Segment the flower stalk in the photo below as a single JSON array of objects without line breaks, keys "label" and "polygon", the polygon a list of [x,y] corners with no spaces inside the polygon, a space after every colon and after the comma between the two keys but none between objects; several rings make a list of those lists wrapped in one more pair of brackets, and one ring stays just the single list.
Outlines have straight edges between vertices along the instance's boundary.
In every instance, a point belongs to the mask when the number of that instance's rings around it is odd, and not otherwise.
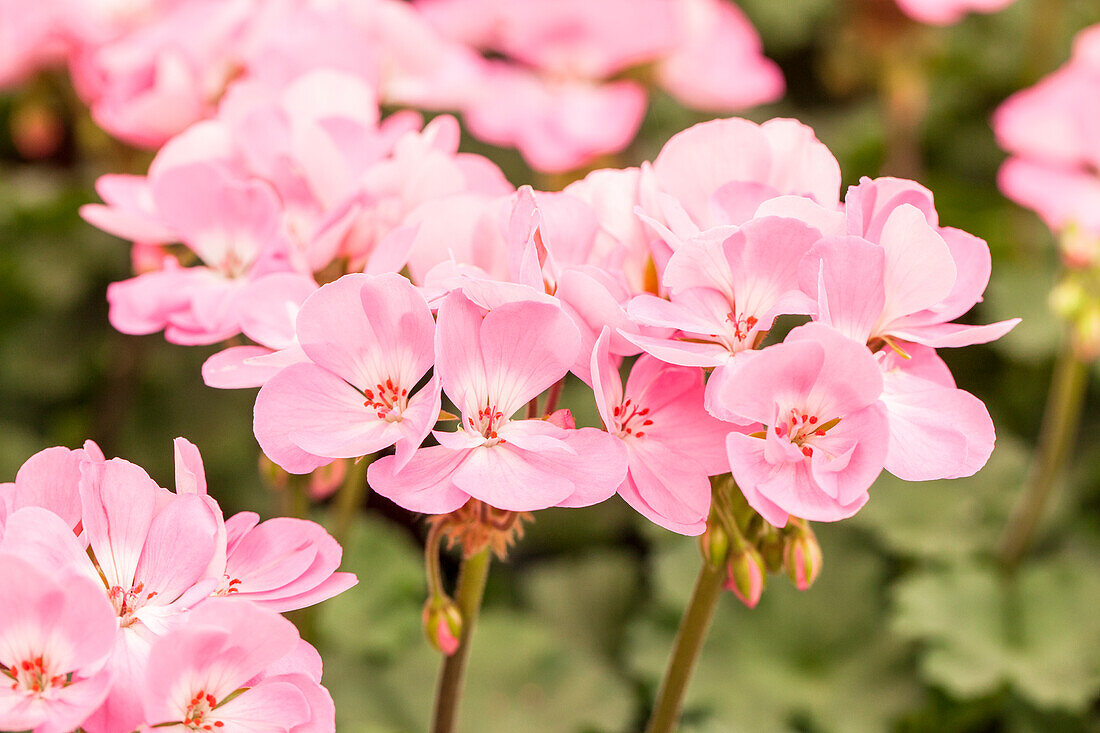
[{"label": "flower stalk", "polygon": [[433,714],[432,733],[450,733],[454,731],[463,684],[464,673],[473,634],[479,614],[491,560],[491,550],[487,545],[474,555],[464,558],[461,565],[455,594],[455,598],[462,620],[458,646],[454,653],[444,658],[440,674]]}]

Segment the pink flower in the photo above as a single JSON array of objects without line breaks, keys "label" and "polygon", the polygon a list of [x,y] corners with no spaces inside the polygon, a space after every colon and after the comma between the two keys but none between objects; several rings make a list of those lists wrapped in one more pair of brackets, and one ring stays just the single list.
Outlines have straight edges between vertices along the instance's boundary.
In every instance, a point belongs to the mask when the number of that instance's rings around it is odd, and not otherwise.
[{"label": "pink flower", "polygon": [[[81,474],[81,465],[87,460],[103,460],[102,454],[94,442],[88,441],[83,449],[72,450],[62,447],[48,448],[33,455],[18,470],[14,484],[1,484],[6,490],[0,489],[0,505],[4,505],[10,514],[24,507],[35,506],[47,509],[60,517],[70,528],[79,532],[81,521],[81,507],[78,486]],[[0,516],[0,531],[5,523]]]},{"label": "pink flower", "polygon": [[673,254],[666,267],[663,282],[671,297],[668,301],[648,294],[632,299],[627,312],[636,321],[645,325],[678,330],[668,339],[623,333],[624,337],[660,360],[684,366],[719,367],[740,352],[754,348],[758,339],[769,330],[778,315],[813,312],[813,301],[796,290],[799,264],[821,234],[798,220],[774,217],[751,220],[742,227],[716,227],[687,242]]},{"label": "pink flower", "polygon": [[[307,674],[265,675],[285,657],[298,654],[299,637],[294,625],[274,612],[246,602],[215,599],[196,609],[183,624],[152,643],[143,690],[145,730],[189,731],[193,730],[262,731],[269,733],[305,733],[309,731],[334,730],[334,726],[323,727],[311,725],[314,714],[311,699],[321,686]],[[319,699],[326,700],[327,693],[320,689]],[[322,705],[320,713],[325,716],[328,706]]]},{"label": "pink flower", "polygon": [[16,555],[3,552],[0,556],[0,586],[5,590],[0,596],[0,675],[5,678],[0,687],[0,728],[7,730],[34,729],[35,733],[65,733],[81,726],[84,721],[102,702],[109,690],[112,674],[103,666],[114,645],[116,630],[115,616],[100,587],[90,579],[65,567],[39,567]]},{"label": "pink flower", "polygon": [[799,267],[799,281],[804,292],[817,300],[818,319],[859,342],[906,340],[931,346],[962,346],[995,340],[1014,328],[1019,318],[982,326],[949,323],[977,303],[989,277],[984,260],[985,244],[958,231],[952,237],[953,249],[929,222],[924,212],[907,202],[889,210],[880,227],[867,232],[869,237],[877,233],[877,243],[858,236],[824,238],[810,251]]},{"label": "pink flower", "polygon": [[682,0],[677,4],[680,17],[681,33],[673,51],[660,60],[657,66],[658,82],[683,104],[696,109],[718,111],[735,111],[779,100],[786,88],[779,66],[764,56],[760,37],[742,11],[735,4],[722,0]]},{"label": "pink flower", "polygon": [[[664,146],[652,166],[656,187],[667,197],[659,200],[660,209],[654,211],[647,205],[647,213],[660,221],[667,221],[677,235],[683,236],[721,224],[741,224],[752,218],[763,201],[783,195],[805,196],[828,210],[838,208],[841,177],[839,166],[832,154],[815,136],[812,129],[793,119],[772,119],[760,126],[745,119],[731,118],[700,123],[673,136]],[[687,213],[682,223],[669,220],[678,207]]]},{"label": "pink flower", "polygon": [[926,23],[937,25],[950,25],[958,22],[969,12],[993,13],[1000,10],[1011,4],[1015,0],[896,0],[902,11],[914,19]]},{"label": "pink flower", "polygon": [[626,474],[626,456],[622,443],[595,429],[566,430],[543,420],[512,420],[513,414],[565,375],[579,348],[578,332],[568,316],[552,303],[525,301],[508,302],[486,312],[457,290],[446,297],[439,308],[436,336],[437,372],[445,392],[462,413],[461,427],[455,432],[433,432],[440,445],[419,449],[403,468],[396,457],[385,457],[372,464],[367,475],[371,486],[378,492],[413,512],[442,513],[454,511],[473,497],[501,510],[528,511],[554,506],[583,506],[603,501],[614,493]]},{"label": "pink flower", "polygon": [[282,234],[280,205],[274,192],[265,183],[237,179],[224,168],[210,163],[191,163],[170,168],[151,180],[152,196],[159,216],[202,261],[204,266],[183,268],[169,263],[165,268],[108,287],[109,317],[116,329],[129,334],[145,334],[164,329],[167,340],[184,344],[214,343],[240,332],[240,318],[235,302],[249,278],[266,270],[288,270],[286,242]]},{"label": "pink flower", "polygon": [[289,472],[306,473],[337,458],[357,458],[396,444],[400,463],[406,462],[435,424],[441,405],[437,380],[414,394],[416,384],[432,365],[435,324],[423,295],[403,277],[396,274],[376,275],[351,274],[324,286],[306,300],[298,315],[296,329],[300,346],[310,361],[288,366],[266,382],[257,397],[254,426],[257,438],[266,455]]},{"label": "pink flower", "polygon": [[626,449],[629,470],[618,490],[619,495],[645,517],[665,528],[688,535],[700,534],[705,528],[710,508],[711,487],[707,476],[726,473],[730,469],[724,450],[725,437],[732,427],[708,415],[703,406],[704,381],[701,370],[668,365],[644,354],[633,365],[624,394],[622,382],[609,352],[610,330],[605,328],[595,345],[591,358],[592,385],[600,414],[607,431],[621,440]]},{"label": "pink flower", "polygon": [[544,78],[524,68],[499,62],[490,62],[478,89],[464,108],[464,120],[474,135],[494,145],[516,147],[534,169],[550,172],[563,172],[577,168],[598,155],[619,152],[633,139],[644,115],[647,101],[644,87],[630,81],[600,83],[592,80]]},{"label": "pink flower", "polygon": [[1100,236],[1100,177],[1096,172],[1100,162],[1100,137],[1094,125],[1100,110],[1100,26],[1094,26],[1081,32],[1075,41],[1073,55],[1070,61],[1032,87],[1016,93],[1003,103],[994,114],[993,127],[1000,145],[1013,155],[1002,167],[998,177],[999,188],[1012,200],[1037,212],[1056,233],[1078,226],[1094,237]]},{"label": "pink flower", "polygon": [[251,512],[241,512],[227,519],[228,545],[224,579],[214,593],[254,602],[278,612],[294,610],[315,604],[339,594],[356,584],[358,579],[351,573],[335,572],[341,561],[342,549],[321,525],[305,520],[281,517],[259,523],[259,516]]},{"label": "pink flower", "polygon": [[823,324],[812,323],[794,329],[783,343],[758,352],[736,363],[732,377],[720,383],[711,412],[722,418],[759,425],[753,433],[731,432],[726,439],[732,474],[751,506],[774,526],[784,526],[790,514],[815,521],[833,521],[852,516],[868,499],[867,491],[882,469],[888,450],[888,421],[882,401],[883,379],[873,355],[860,343],[851,341]]}]

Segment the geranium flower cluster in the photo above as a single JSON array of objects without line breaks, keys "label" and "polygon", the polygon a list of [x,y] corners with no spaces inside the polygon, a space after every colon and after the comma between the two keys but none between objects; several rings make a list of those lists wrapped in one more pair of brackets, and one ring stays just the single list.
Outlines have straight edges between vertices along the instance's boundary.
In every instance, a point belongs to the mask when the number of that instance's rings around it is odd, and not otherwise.
[{"label": "geranium flower cluster", "polygon": [[[956,386],[935,349],[988,342],[1009,331],[1015,320],[979,327],[954,322],[980,300],[990,274],[989,247],[971,234],[939,225],[931,193],[911,180],[865,179],[840,200],[840,166],[807,126],[783,118],[762,124],[731,118],[700,124],[671,138],[651,165],[596,171],[560,192],[504,191],[483,162],[467,188],[417,202],[399,197],[373,246],[348,249],[367,224],[326,226],[350,272],[342,275],[321,257],[288,255],[286,220],[270,196],[265,230],[247,205],[199,189],[201,180],[175,190],[162,182],[200,165],[223,172],[232,166],[179,161],[175,145],[163,150],[148,178],[133,182],[153,195],[116,200],[89,218],[170,229],[217,218],[208,240],[182,240],[208,264],[185,268],[179,260],[113,288],[112,321],[124,327],[138,323],[180,342],[212,342],[241,331],[258,341],[214,356],[204,373],[213,386],[262,385],[255,407],[255,435],[268,457],[291,473],[306,473],[333,461],[393,450],[369,466],[372,488],[411,511],[447,515],[474,501],[505,513],[595,504],[616,493],[650,520],[685,535],[704,532],[711,510],[711,476],[731,473],[751,507],[776,528],[795,518],[829,522],[853,515],[868,499],[868,489],[883,468],[909,481],[968,476],[985,464],[994,444],[994,428],[981,401]],[[570,411],[557,409],[563,383],[570,372],[591,388],[603,427],[576,427]],[[413,178],[423,156],[400,161],[396,154],[382,159],[393,179]],[[465,170],[450,145],[433,149],[444,170]],[[259,262],[298,263],[297,286]],[[222,319],[193,339],[185,329],[212,312]],[[232,247],[247,240],[249,257],[230,258],[204,241]],[[378,221],[369,194],[356,203],[362,222]],[[190,201],[202,202],[191,217],[163,215]],[[401,142],[424,149],[424,133],[408,132]],[[618,370],[625,358],[635,357],[624,389]],[[789,318],[786,338],[771,335],[782,315]],[[273,184],[255,177],[237,185],[259,189]],[[158,284],[170,280],[203,283],[189,289]],[[377,136],[372,120],[358,129]],[[310,275],[329,281],[315,290]]]},{"label": "geranium flower cluster", "polygon": [[642,2],[543,2],[539,0],[427,0],[412,4],[398,0],[42,0],[29,9],[17,0],[0,0],[0,86],[15,83],[42,66],[67,60],[75,88],[101,127],[128,143],[155,149],[195,122],[214,115],[220,98],[242,81],[281,89],[305,73],[324,68],[356,74],[388,105],[462,112],[472,133],[493,144],[517,147],[533,167],[549,171],[571,170],[599,155],[621,151],[633,138],[646,109],[647,91],[641,83],[622,78],[626,71],[652,67],[655,80],[688,106],[718,111],[734,111],[777,99],[785,88],[779,68],[763,56],[759,37],[738,8],[723,0],[646,0]]},{"label": "geranium flower cluster", "polygon": [[1046,77],[1034,86],[1014,94],[996,112],[992,123],[1000,145],[1012,155],[1000,169],[999,184],[1005,195],[1022,205],[1035,210],[1054,231],[1068,235],[1064,240],[1064,250],[1070,265],[1083,266],[1095,263],[1100,245],[1100,133],[1096,123],[1100,110],[1100,25],[1082,30],[1075,40],[1072,57],[1064,66]]},{"label": "geranium flower cluster", "polygon": [[355,576],[336,571],[342,555],[338,544],[320,526],[305,520],[278,518],[260,523],[257,515],[247,511],[224,519],[217,502],[208,495],[201,458],[194,445],[181,438],[176,440],[176,492],[161,488],[140,467],[118,458],[107,460],[93,442],[80,449],[50,448],[30,457],[12,483],[0,484],[0,672],[0,729],[58,733],[79,729],[92,733],[158,729],[215,731],[252,730],[313,733],[335,730],[333,702],[321,684],[321,657],[279,613],[315,604],[355,585]]}]

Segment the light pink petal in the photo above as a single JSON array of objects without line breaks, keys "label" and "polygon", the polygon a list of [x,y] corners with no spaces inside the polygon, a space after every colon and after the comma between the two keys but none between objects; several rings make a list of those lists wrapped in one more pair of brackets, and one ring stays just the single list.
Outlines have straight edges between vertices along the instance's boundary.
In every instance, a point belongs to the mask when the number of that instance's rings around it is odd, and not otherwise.
[{"label": "light pink petal", "polygon": [[866,342],[879,322],[885,306],[884,274],[885,270],[885,256],[882,248],[857,237],[835,237],[823,240],[813,247],[802,262],[799,269],[799,280],[803,291],[817,299],[819,320],[856,341]]},{"label": "light pink petal", "polygon": [[129,588],[134,584],[135,572],[152,523],[160,489],[141,468],[124,460],[116,458],[103,463],[83,465],[80,487],[84,533],[88,537],[92,551],[109,585]]},{"label": "light pink petal", "polygon": [[847,338],[835,330],[823,324],[811,322],[792,330],[784,343],[818,343],[824,350],[824,365],[812,389],[800,406],[814,411],[824,419],[855,412],[875,402],[883,390],[881,372],[872,354],[863,344]]},{"label": "light pink petal", "polygon": [[1022,319],[1016,318],[985,325],[970,325],[954,323],[944,323],[921,326],[906,327],[903,319],[899,328],[891,329],[891,333],[902,339],[934,347],[960,347],[991,342],[1001,338],[1013,329]]},{"label": "light pink petal", "polygon": [[281,370],[282,366],[262,366],[248,362],[253,358],[273,354],[272,350],[262,346],[232,346],[212,355],[203,364],[201,370],[204,383],[210,387],[221,389],[231,389],[259,387]]},{"label": "light pink petal", "polygon": [[271,349],[285,349],[296,342],[295,321],[302,303],[319,288],[311,277],[297,273],[272,273],[250,282],[242,295],[241,324],[242,332],[251,339]]},{"label": "light pink petal", "polygon": [[347,275],[322,287],[304,303],[298,316],[297,331],[300,344],[313,361],[361,390],[375,387],[376,380],[390,378],[402,387],[411,389],[432,364],[434,323],[424,297],[407,279],[393,273],[372,276],[359,274]]},{"label": "light pink petal", "polygon": [[560,468],[555,469],[555,462],[547,452],[532,460],[540,460],[546,455],[545,469],[556,470],[571,478],[575,486],[574,491],[564,500],[556,505],[564,507],[579,507],[590,506],[610,498],[625,479],[628,469],[627,451],[621,441],[603,431],[593,428],[567,430],[566,442],[576,456],[558,463]]},{"label": "light pink petal", "polygon": [[749,503],[763,518],[776,527],[784,527],[788,519],[788,512],[782,509],[760,491],[759,487],[764,485],[777,474],[782,478],[790,480],[794,478],[793,471],[788,468],[784,471],[779,467],[774,467],[764,459],[765,440],[734,432],[727,436],[727,449],[733,478]]},{"label": "light pink petal", "polygon": [[210,714],[210,719],[225,723],[218,728],[225,733],[285,733],[310,720],[309,704],[299,688],[294,684],[276,679],[270,679],[262,682],[222,705]]},{"label": "light pink petal", "polygon": [[104,175],[97,179],[95,186],[97,192],[107,205],[87,204],[80,208],[80,216],[90,224],[104,231],[124,239],[150,244],[159,244],[173,242],[177,237],[157,216],[146,176]]},{"label": "light pink petal", "polygon": [[10,497],[10,510],[14,511],[27,506],[40,506],[58,515],[74,529],[80,522],[80,496],[79,492],[80,464],[87,459],[85,452],[80,450],[72,451],[63,447],[52,447],[39,452],[29,458],[18,470],[13,490]]},{"label": "light pink petal", "polygon": [[265,392],[280,375],[277,374],[260,389],[254,411],[253,428],[257,441],[266,456],[290,473],[305,474],[330,463],[334,458],[319,456],[305,451],[290,439],[290,431],[300,420],[300,409],[293,401],[280,398],[280,392],[277,383],[275,389],[276,398],[272,399],[265,397]]},{"label": "light pink petal", "polygon": [[677,523],[663,516],[650,507],[642,497],[630,474],[619,488],[618,492],[625,502],[641,515],[660,526],[677,533],[689,536],[696,536],[703,533],[706,528],[706,517],[699,521],[685,524]]},{"label": "light pink petal", "polygon": [[944,240],[926,220],[923,213],[911,205],[902,205],[892,212],[884,225],[881,243],[886,254],[884,275],[885,301],[881,322],[886,325],[896,318],[932,307],[946,299],[955,287],[957,271],[951,252]]},{"label": "light pink petal", "polygon": [[531,511],[553,506],[569,497],[577,487],[563,472],[560,464],[571,456],[563,451],[538,452],[522,450],[504,443],[489,447],[478,447],[469,452],[469,457],[455,471],[453,477],[454,485],[464,492],[498,509],[514,511]]},{"label": "light pink petal", "polygon": [[373,462],[368,469],[368,483],[378,493],[411,511],[433,514],[444,514],[456,510],[468,501],[470,495],[456,487],[452,479],[456,470],[468,457],[471,451],[454,451],[442,446],[419,448],[404,467],[397,472],[395,457],[387,456]]},{"label": "light pink petal", "polygon": [[73,533],[72,529],[58,515],[39,507],[26,507],[9,514],[0,543],[0,550],[21,556],[40,567],[57,569],[68,568],[86,575],[89,579],[98,580],[98,575],[88,558],[85,548]]},{"label": "light pink petal", "polygon": [[668,363],[691,367],[718,367],[726,363],[730,358],[730,351],[719,344],[682,341],[671,339],[664,339],[636,334],[620,333],[621,336],[655,358]]},{"label": "light pink petal", "polygon": [[289,595],[278,594],[274,591],[250,596],[257,604],[282,613],[312,606],[336,596],[353,587],[358,583],[358,579],[353,573],[343,572],[335,572],[316,585],[300,592]]},{"label": "light pink petal", "polygon": [[197,447],[185,438],[177,437],[173,442],[175,465],[175,482],[177,494],[189,493],[203,495],[207,494],[207,486],[204,467],[201,456]]},{"label": "light pink petal", "polygon": [[278,449],[280,442],[271,440],[274,435],[286,436],[290,443],[307,453],[328,458],[355,458],[373,453],[391,445],[401,437],[400,425],[378,418],[378,409],[366,405],[363,393],[333,373],[311,363],[288,366],[268,381],[257,396],[257,414],[276,416],[276,421],[257,424],[257,438],[266,452],[269,444],[276,449],[274,454],[268,452],[268,457],[282,466],[285,459],[294,467],[296,452],[288,456]]},{"label": "light pink petal", "polygon": [[613,426],[612,410],[620,405],[623,399],[621,379],[609,352],[610,331],[606,326],[597,340],[591,355],[591,372],[592,386],[598,411],[606,429],[610,430]]},{"label": "light pink petal", "polygon": [[728,367],[729,373],[721,382],[721,389],[711,397],[708,390],[708,401],[713,400],[716,405],[711,414],[727,413],[741,418],[741,422],[757,422],[771,425],[776,415],[776,405],[801,405],[813,389],[825,362],[825,347],[812,340],[785,342],[754,354],[750,358],[734,362]]},{"label": "light pink petal", "polygon": [[662,450],[658,444],[652,444],[645,447],[639,446],[629,451],[630,457],[630,475],[640,495],[655,512],[676,524],[686,524],[693,525],[706,520],[710,510],[711,488],[708,476],[701,466],[688,455]]},{"label": "light pink petal", "polygon": [[914,481],[969,476],[985,465],[993,449],[995,438],[994,426],[984,405],[980,400],[963,390],[942,386],[897,370],[890,370],[885,375],[886,389],[882,398],[886,408],[889,428],[889,444],[884,468],[904,480]]},{"label": "light pink petal", "polygon": [[149,528],[149,533],[135,571],[135,579],[144,584],[144,595],[155,594],[157,605],[169,604],[177,599],[192,585],[204,577],[212,557],[216,554],[219,530],[218,519],[202,495],[184,494],[176,498],[157,514]]}]

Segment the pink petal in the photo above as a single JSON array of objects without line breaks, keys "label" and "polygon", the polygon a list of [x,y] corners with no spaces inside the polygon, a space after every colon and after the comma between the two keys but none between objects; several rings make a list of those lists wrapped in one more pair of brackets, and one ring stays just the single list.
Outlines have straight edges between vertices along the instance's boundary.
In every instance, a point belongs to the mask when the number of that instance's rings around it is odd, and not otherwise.
[{"label": "pink petal", "polygon": [[560,450],[544,453],[522,450],[503,443],[490,447],[478,447],[469,452],[469,457],[455,471],[453,477],[454,485],[467,494],[499,509],[514,511],[531,511],[555,505],[569,497],[577,488],[572,480],[562,475],[561,465],[567,454]]},{"label": "pink petal", "polygon": [[230,347],[212,355],[203,363],[201,370],[204,383],[210,387],[221,389],[232,389],[260,387],[269,379],[280,371],[281,367],[260,366],[249,363],[250,359],[275,353],[266,347],[245,345]]},{"label": "pink petal", "polygon": [[8,510],[14,511],[26,506],[40,506],[58,515],[73,529],[80,523],[80,496],[78,487],[80,479],[80,466],[87,458],[83,450],[72,451],[63,447],[52,447],[39,452],[29,458],[18,470]]},{"label": "pink petal", "polygon": [[885,301],[881,322],[888,325],[893,319],[932,307],[946,299],[954,288],[958,273],[950,251],[943,239],[927,222],[922,212],[910,205],[902,205],[892,212],[884,225],[881,242],[886,254],[884,275]]},{"label": "pink petal", "polygon": [[368,469],[368,483],[378,493],[411,511],[433,514],[444,514],[456,510],[468,501],[470,495],[455,486],[452,479],[456,469],[470,456],[470,451],[454,451],[442,446],[434,446],[419,449],[398,473],[395,457],[387,456],[373,462]]},{"label": "pink petal", "polygon": [[885,255],[882,248],[857,237],[836,237],[823,240],[814,246],[800,265],[799,278],[803,291],[817,298],[819,320],[856,341],[866,342],[879,322],[885,306],[884,274],[885,270]]}]

